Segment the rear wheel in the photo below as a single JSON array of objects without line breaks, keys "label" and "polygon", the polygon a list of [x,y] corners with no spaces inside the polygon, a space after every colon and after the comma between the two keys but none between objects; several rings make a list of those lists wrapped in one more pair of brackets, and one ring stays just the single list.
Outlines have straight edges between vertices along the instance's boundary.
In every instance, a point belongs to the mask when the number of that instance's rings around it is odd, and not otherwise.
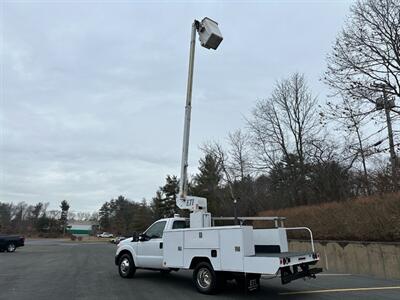
[{"label": "rear wheel", "polygon": [[7,248],[7,252],[13,252],[17,249],[16,248],[15,244],[11,243],[9,244],[8,244]]},{"label": "rear wheel", "polygon": [[200,262],[195,268],[193,274],[193,281],[195,285],[197,290],[201,293],[206,294],[213,294],[217,292],[218,286],[217,274],[215,272],[213,268],[209,263],[205,262]]},{"label": "rear wheel", "polygon": [[136,267],[132,258],[131,255],[127,254],[124,254],[120,257],[118,267],[120,276],[124,278],[132,278],[134,275],[136,271]]}]

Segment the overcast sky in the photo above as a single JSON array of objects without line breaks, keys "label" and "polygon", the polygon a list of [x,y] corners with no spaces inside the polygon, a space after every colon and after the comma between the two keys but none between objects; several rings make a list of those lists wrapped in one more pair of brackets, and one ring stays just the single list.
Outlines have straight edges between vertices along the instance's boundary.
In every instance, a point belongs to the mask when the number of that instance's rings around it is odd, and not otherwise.
[{"label": "overcast sky", "polygon": [[68,200],[75,211],[95,211],[106,201],[121,194],[133,200],[151,199],[167,174],[179,175],[190,33],[192,19],[207,16],[218,21],[224,40],[217,51],[204,49],[197,44],[195,69],[191,135],[189,159],[191,174],[195,173],[201,153],[198,147],[205,141],[215,139],[223,142],[229,131],[246,127],[244,117],[249,114],[257,99],[268,97],[275,82],[297,71],[305,73],[313,92],[324,102],[328,89],[319,81],[326,66],[325,58],[344,23],[350,5],[350,1],[294,1],[236,2],[232,4],[211,1],[203,2],[65,1],[1,1],[1,30],[0,175],[0,201],[35,203],[39,201],[50,202],[50,208],[56,209],[62,199]]}]

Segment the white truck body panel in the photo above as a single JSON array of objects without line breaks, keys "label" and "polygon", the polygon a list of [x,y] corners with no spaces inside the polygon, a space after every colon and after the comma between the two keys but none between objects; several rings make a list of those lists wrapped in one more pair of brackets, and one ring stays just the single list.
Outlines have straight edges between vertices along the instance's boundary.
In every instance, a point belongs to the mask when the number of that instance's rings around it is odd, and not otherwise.
[{"label": "white truck body panel", "polygon": [[[184,254],[183,250],[184,240],[184,232],[180,230],[174,230],[169,232],[168,233],[169,241],[164,244],[164,255],[163,266],[183,266],[184,264]],[[165,242],[165,231],[163,238]],[[166,263],[166,256],[168,259],[168,263]],[[168,242],[172,240],[174,242]]]},{"label": "white truck body panel", "polygon": [[[156,222],[166,222],[162,237],[141,241],[130,238],[119,243],[116,258],[122,251],[127,251],[132,255],[135,265],[140,268],[163,269],[190,269],[194,258],[208,258],[214,270],[219,271],[264,274],[274,275],[278,273],[280,268],[307,263],[314,263],[319,260],[312,251],[303,253],[288,252],[288,244],[286,232],[287,228],[255,229],[251,226],[220,226],[201,228],[193,228],[173,229],[175,221],[185,222],[185,218],[171,218],[160,220]],[[286,262],[282,262],[282,258],[286,258]]]},{"label": "white truck body panel", "polygon": [[257,256],[253,256],[251,257],[244,257],[243,259],[244,269],[248,273],[253,273],[268,274],[273,275],[277,273],[279,269],[280,265],[280,262],[279,257],[267,257]]},{"label": "white truck body panel", "polygon": [[[189,268],[193,257],[209,257],[215,270],[239,271],[243,271],[243,255],[254,255],[254,246],[252,236],[252,226],[222,226],[220,227],[212,227],[197,229],[192,228],[168,230],[164,232],[163,241],[164,239],[164,257],[163,266],[171,268]],[[211,250],[216,250],[216,257],[212,257]]]},{"label": "white truck body panel", "polygon": [[[189,269],[193,258],[198,257],[208,257],[216,271],[224,271],[269,274],[276,274],[281,266],[280,257],[291,256],[291,262],[286,264],[286,266],[315,260],[310,253],[303,261],[298,261],[297,257],[287,251],[288,245],[285,228],[263,229],[255,229],[251,226],[216,226],[218,227],[176,229],[164,231],[163,239],[164,244],[163,267]],[[280,253],[255,253],[255,245],[266,245],[280,247]],[[216,254],[214,258],[212,251]]]},{"label": "white truck body panel", "polygon": [[283,252],[288,252],[288,245],[287,236],[285,228],[278,228],[274,229],[255,229],[253,230],[253,234],[254,244],[257,245],[279,245],[280,247],[280,251]]}]

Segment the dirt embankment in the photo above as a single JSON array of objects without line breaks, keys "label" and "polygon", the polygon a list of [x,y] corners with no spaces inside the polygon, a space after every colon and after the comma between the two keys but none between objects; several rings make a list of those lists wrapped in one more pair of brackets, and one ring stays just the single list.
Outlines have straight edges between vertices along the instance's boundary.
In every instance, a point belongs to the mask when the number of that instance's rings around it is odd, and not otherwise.
[{"label": "dirt embankment", "polygon": [[[400,193],[391,194],[379,195],[351,200],[344,202],[336,202],[310,206],[303,206],[285,209],[264,211],[258,214],[261,216],[279,216],[286,217],[285,227],[308,226],[313,232],[315,240],[343,240],[366,241],[382,241],[389,242],[400,241]],[[298,235],[296,236],[288,236],[294,238],[301,238],[304,236]]]}]

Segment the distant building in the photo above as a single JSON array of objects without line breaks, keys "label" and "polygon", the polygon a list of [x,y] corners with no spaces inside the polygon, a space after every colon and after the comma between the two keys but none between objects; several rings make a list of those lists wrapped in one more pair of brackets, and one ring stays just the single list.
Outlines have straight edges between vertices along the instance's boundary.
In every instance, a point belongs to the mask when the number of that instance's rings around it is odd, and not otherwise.
[{"label": "distant building", "polygon": [[97,222],[87,221],[78,221],[72,220],[68,222],[67,229],[66,229],[70,234],[78,236],[85,236],[94,235],[96,232],[99,226]]}]

